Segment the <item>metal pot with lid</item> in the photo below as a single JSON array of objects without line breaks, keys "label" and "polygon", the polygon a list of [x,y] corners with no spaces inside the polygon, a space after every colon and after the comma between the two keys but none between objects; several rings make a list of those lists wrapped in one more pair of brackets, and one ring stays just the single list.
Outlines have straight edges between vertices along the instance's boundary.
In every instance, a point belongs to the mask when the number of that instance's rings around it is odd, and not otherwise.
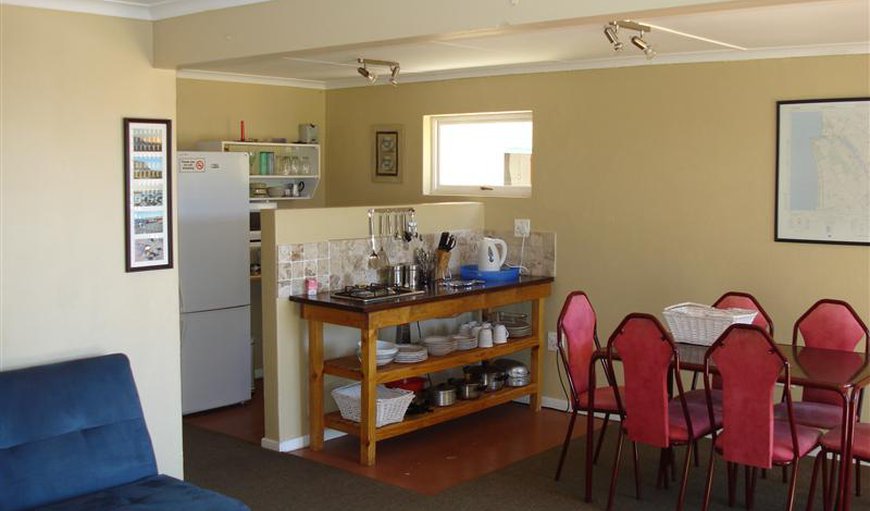
[{"label": "metal pot with lid", "polygon": [[524,378],[528,379],[529,375],[529,369],[524,363],[511,359],[497,359],[492,364],[503,370],[509,378]]},{"label": "metal pot with lid", "polygon": [[471,383],[478,383],[488,388],[493,380],[504,380],[506,377],[505,372],[500,368],[490,365],[475,365],[473,366],[465,366],[463,369],[465,376],[465,381]]}]

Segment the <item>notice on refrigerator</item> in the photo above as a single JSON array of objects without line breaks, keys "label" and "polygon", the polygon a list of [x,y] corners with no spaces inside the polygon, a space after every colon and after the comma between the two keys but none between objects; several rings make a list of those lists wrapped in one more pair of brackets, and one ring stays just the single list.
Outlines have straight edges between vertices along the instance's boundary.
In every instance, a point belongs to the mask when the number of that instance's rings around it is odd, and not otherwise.
[{"label": "notice on refrigerator", "polygon": [[178,168],[179,172],[183,172],[200,173],[205,171],[206,163],[205,159],[199,158],[181,158],[179,161],[179,166]]}]

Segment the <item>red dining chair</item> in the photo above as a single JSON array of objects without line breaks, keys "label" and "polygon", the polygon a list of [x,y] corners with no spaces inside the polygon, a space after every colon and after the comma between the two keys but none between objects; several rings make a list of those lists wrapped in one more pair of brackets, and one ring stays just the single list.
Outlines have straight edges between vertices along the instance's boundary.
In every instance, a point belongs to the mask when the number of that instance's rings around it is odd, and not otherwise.
[{"label": "red dining chair", "polygon": [[[750,310],[758,311],[752,323],[766,330],[771,337],[774,338],[774,325],[772,319],[754,296],[748,293],[736,291],[728,291],[721,296],[713,303],[713,307],[721,309],[736,308]],[[696,385],[698,373],[694,373],[692,383],[692,390],[686,394],[686,399],[692,402],[706,403],[706,394],[705,389],[696,389]],[[713,401],[717,408],[721,406],[721,382],[718,376],[714,374],[713,379]]]},{"label": "red dining chair", "polygon": [[[597,459],[610,416],[619,412],[612,385],[595,388],[595,366],[593,362],[593,355],[600,347],[597,332],[597,323],[596,314],[586,293],[582,291],[574,291],[567,296],[559,316],[557,326],[559,353],[567,375],[572,403],[571,415],[556,473],[555,479],[559,481],[578,412],[587,412],[586,500],[591,501],[592,466]],[[593,438],[592,432],[594,413],[605,413],[604,423],[601,429],[594,457],[592,456]],[[605,359],[600,359],[609,384],[613,376]]]},{"label": "red dining chair", "polygon": [[[829,452],[837,456],[842,456],[842,431],[839,427],[827,432],[821,439],[821,451],[816,458],[811,481],[807,507],[807,511],[812,511],[819,465],[822,466],[823,501],[825,511],[831,508],[831,500],[830,490],[835,487],[832,480],[828,480],[828,463],[827,459]],[[856,466],[860,466],[860,462],[870,462],[870,423],[856,423],[854,431],[852,453]],[[833,467],[829,470],[832,479],[835,471]]]},{"label": "red dining chair", "polygon": [[674,400],[669,395],[669,382],[671,369],[679,373],[680,365],[679,354],[671,336],[653,315],[634,313],[625,317],[611,336],[608,343],[608,359],[612,368],[614,359],[618,356],[622,363],[624,376],[624,390],[616,389],[616,396],[622,418],[608,501],[608,510],[612,509],[615,489],[619,473],[624,437],[628,436],[634,450],[636,494],[640,499],[640,484],[637,463],[637,442],[663,449],[659,467],[658,486],[667,485],[667,469],[673,462],[673,447],[686,445],[686,454],[677,504],[677,510],[683,509],[688,473],[694,441],[710,433],[713,427],[705,406],[689,405],[683,396],[683,386],[680,378],[675,379],[678,395]]},{"label": "red dining chair", "polygon": [[[817,447],[821,431],[798,424],[793,419],[789,364],[767,332],[756,325],[735,324],[730,326],[706,352],[704,366],[704,385],[709,393],[707,409],[710,417],[714,416],[712,398],[711,361],[722,379],[722,413],[723,427],[721,433],[713,432],[713,440],[706,481],[703,509],[708,510],[716,455],[720,454],[728,464],[729,505],[733,506],[735,498],[735,479],[739,465],[746,466],[746,506],[752,508],[757,469],[768,469],[775,465],[793,465],[786,510],[792,511],[799,459]],[[784,390],[787,419],[778,421],[774,415],[774,393],[777,381],[784,377]]]}]

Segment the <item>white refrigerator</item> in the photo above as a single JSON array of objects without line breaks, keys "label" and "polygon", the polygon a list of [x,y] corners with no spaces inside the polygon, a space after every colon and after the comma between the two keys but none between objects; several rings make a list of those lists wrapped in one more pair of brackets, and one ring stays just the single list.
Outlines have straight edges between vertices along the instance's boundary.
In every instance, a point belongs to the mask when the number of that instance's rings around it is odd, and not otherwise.
[{"label": "white refrigerator", "polygon": [[186,414],[248,401],[251,395],[250,283],[248,159],[247,153],[211,152],[180,152],[178,156],[177,210],[178,214],[178,259],[180,280],[182,413]]}]

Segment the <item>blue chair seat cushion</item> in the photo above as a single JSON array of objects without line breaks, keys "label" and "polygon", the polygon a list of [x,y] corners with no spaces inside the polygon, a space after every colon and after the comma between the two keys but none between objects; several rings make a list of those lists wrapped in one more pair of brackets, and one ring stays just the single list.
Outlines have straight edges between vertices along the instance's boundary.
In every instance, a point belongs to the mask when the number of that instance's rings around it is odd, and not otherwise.
[{"label": "blue chair seat cushion", "polygon": [[38,508],[43,511],[69,511],[90,510],[113,511],[117,510],[134,511],[170,510],[187,511],[248,511],[248,507],[240,501],[193,485],[166,475],[157,475],[144,478],[131,483],[102,490]]}]

